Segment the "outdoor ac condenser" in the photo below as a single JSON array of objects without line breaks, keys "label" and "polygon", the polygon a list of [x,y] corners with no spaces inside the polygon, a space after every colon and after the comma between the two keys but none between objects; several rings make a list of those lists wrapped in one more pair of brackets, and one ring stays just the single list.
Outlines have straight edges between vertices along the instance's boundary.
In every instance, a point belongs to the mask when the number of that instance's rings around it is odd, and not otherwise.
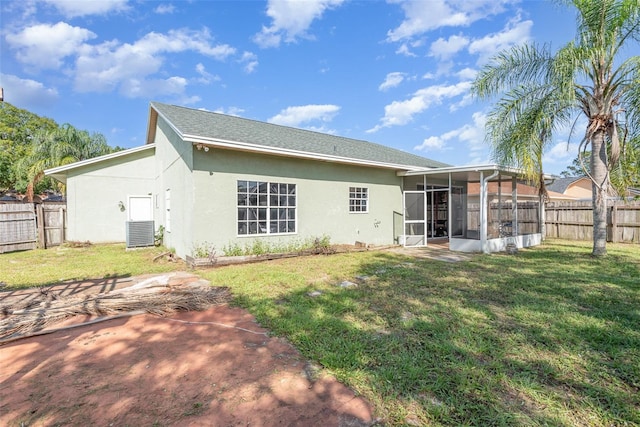
[{"label": "outdoor ac condenser", "polygon": [[126,221],[126,244],[127,248],[154,246],[154,233],[155,235],[154,221]]}]

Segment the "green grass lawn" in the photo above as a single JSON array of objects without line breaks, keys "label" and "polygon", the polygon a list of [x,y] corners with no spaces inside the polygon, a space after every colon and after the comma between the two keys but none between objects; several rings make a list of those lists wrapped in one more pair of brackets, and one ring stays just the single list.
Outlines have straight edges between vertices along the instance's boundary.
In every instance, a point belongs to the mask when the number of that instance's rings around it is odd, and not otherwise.
[{"label": "green grass lawn", "polygon": [[167,250],[163,248],[143,248],[126,251],[124,244],[104,244],[79,247],[61,246],[45,250],[41,249],[0,254],[0,282],[12,289],[26,288],[36,286],[42,286],[64,281],[116,277],[125,277],[149,273],[157,273],[169,271],[182,270],[186,268],[184,262],[168,262],[161,256],[154,263],[153,259]]},{"label": "green grass lawn", "polygon": [[[590,243],[551,241],[542,246],[521,251],[516,255],[476,255],[469,261],[454,263],[412,258],[376,251],[287,259],[196,272],[215,284],[231,287],[236,303],[250,310],[261,324],[289,340],[304,354],[373,403],[377,414],[388,425],[512,425],[605,426],[640,425],[640,246],[608,244],[609,255],[603,259],[592,258]],[[139,268],[173,268],[175,264],[156,265],[148,260],[153,256],[136,251],[125,253],[121,262],[128,268],[98,270],[98,274],[138,274]],[[27,261],[28,253],[0,255],[0,279],[14,287],[12,280],[3,280],[7,266],[21,258],[34,269],[37,260]],[[357,276],[368,276],[356,287],[344,288],[337,285],[346,280],[356,282]],[[46,257],[57,264],[58,275],[72,276],[79,273],[62,274],[61,257]],[[101,252],[92,252],[93,263],[102,264]],[[126,263],[128,255],[137,259]],[[308,296],[318,290],[320,295]]]}]

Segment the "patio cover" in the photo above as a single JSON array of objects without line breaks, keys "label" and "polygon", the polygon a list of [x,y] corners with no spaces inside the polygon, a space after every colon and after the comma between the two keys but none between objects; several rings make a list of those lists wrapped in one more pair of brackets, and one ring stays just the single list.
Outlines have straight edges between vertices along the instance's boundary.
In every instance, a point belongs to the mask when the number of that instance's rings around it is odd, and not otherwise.
[{"label": "patio cover", "polygon": [[[514,211],[513,218],[513,235],[518,237],[517,228],[517,217],[516,213],[517,205],[517,182],[524,180],[525,175],[522,169],[494,164],[488,164],[484,165],[458,166],[421,170],[403,171],[397,173],[398,176],[408,177],[411,176],[423,176],[441,181],[443,180],[449,182],[449,188],[451,188],[453,182],[480,182],[480,245],[482,252],[488,253],[493,251],[488,238],[488,229],[487,212],[488,206],[487,199],[489,182],[504,181],[508,179],[512,181],[512,203]],[[552,176],[545,174],[544,180],[553,180]],[[449,209],[449,216],[451,216],[451,209]],[[541,221],[545,220],[541,215]]]}]

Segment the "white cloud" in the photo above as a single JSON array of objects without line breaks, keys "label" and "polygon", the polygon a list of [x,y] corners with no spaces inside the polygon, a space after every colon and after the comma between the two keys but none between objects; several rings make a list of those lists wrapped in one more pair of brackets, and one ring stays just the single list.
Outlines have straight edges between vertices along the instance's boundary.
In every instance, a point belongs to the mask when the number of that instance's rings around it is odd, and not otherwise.
[{"label": "white cloud", "polygon": [[388,73],[383,83],[379,85],[378,89],[381,91],[385,91],[391,88],[396,87],[401,84],[404,79],[406,74],[401,72],[392,72]]},{"label": "white cloud", "polygon": [[199,83],[205,84],[209,84],[212,82],[216,81],[220,81],[221,79],[220,77],[216,75],[212,75],[211,73],[207,72],[203,64],[202,63],[198,63],[195,68],[196,72],[201,76],[195,80]]},{"label": "white cloud", "polygon": [[464,68],[456,73],[456,76],[460,78],[462,80],[474,80],[476,76],[478,71],[475,69],[468,68]]},{"label": "white cloud", "polygon": [[158,5],[154,11],[155,13],[160,14],[171,14],[175,12],[175,6],[171,4],[160,4],[162,5]]},{"label": "white cloud", "polygon": [[171,30],[166,34],[152,32],[147,34],[133,45],[134,49],[139,50],[153,54],[167,52],[181,52],[191,50],[218,60],[223,60],[235,53],[235,49],[225,44],[220,44],[214,45],[210,44],[211,37],[209,32],[206,28],[200,31],[193,31],[184,29],[178,30]]},{"label": "white cloud", "polygon": [[186,88],[186,80],[178,77],[172,77],[168,79],[150,79],[148,84],[143,83],[148,77],[160,71],[164,61],[163,54],[193,51],[222,61],[235,53],[235,49],[225,44],[211,45],[208,31],[171,30],[167,34],[149,33],[133,44],[123,44],[113,41],[94,46],[84,45],[80,50],[76,63],[76,71],[75,88],[81,92],[104,92],[118,89],[127,96],[148,94],[147,88],[154,87],[162,93],[174,94],[180,88]]},{"label": "white cloud", "polygon": [[[573,143],[568,143],[565,141],[558,142],[547,151],[543,156],[543,164],[545,170],[551,169],[556,170],[565,168],[568,165],[578,156],[579,144]],[[558,171],[551,173],[559,173]]]},{"label": "white cloud", "polygon": [[414,150],[420,151],[452,149],[449,145],[450,141],[457,141],[467,145],[470,153],[477,157],[477,152],[487,148],[484,142],[486,115],[480,112],[472,114],[473,124],[466,124],[459,128],[447,132],[438,136],[431,136],[424,139],[423,143],[414,147]]},{"label": "white cloud", "polygon": [[405,19],[396,29],[387,32],[388,41],[395,42],[415,37],[428,31],[447,26],[451,27],[466,26],[482,18],[499,13],[504,10],[504,4],[511,2],[513,0],[432,0],[428,1],[418,0],[393,0],[389,2],[399,4],[404,11]]},{"label": "white cloud", "polygon": [[407,124],[412,120],[414,115],[421,113],[432,105],[439,104],[445,99],[456,97],[464,93],[468,92],[471,86],[471,82],[461,82],[454,85],[436,85],[421,89],[414,93],[411,98],[403,101],[395,101],[385,107],[385,116],[379,121],[382,123],[367,131],[369,133],[376,132],[382,128],[387,127]]},{"label": "white cloud", "polygon": [[266,13],[272,20],[271,26],[267,27],[263,26],[261,31],[254,36],[254,42],[263,48],[275,47],[279,46],[282,41],[289,43],[293,42],[300,38],[309,37],[307,31],[315,19],[319,19],[323,14],[327,10],[340,6],[344,0],[308,0],[304,1],[286,0],[269,0]]},{"label": "white cloud", "polygon": [[421,151],[438,150],[442,150],[444,146],[445,142],[441,137],[436,136],[432,136],[424,139],[423,143],[419,145],[414,147],[414,150]]},{"label": "white cloud", "polygon": [[469,39],[461,35],[453,35],[446,40],[442,38],[440,38],[431,44],[429,52],[429,56],[432,56],[441,59],[447,59],[451,57],[464,48],[469,44]]},{"label": "white cloud", "polygon": [[278,114],[268,119],[268,122],[288,126],[298,127],[302,124],[313,121],[330,122],[340,109],[340,107],[336,105],[315,105],[310,105],[289,107],[283,110]]},{"label": "white cloud", "polygon": [[120,88],[120,92],[125,96],[131,98],[145,97],[163,95],[178,95],[183,94],[188,83],[184,78],[175,76],[165,79],[148,79],[144,80],[140,79],[132,78],[123,81]]},{"label": "white cloud", "polygon": [[16,58],[22,63],[42,69],[61,68],[64,58],[75,55],[80,47],[88,40],[95,38],[96,34],[86,29],[78,27],[73,27],[63,21],[53,25],[45,24],[39,24],[28,27],[15,34],[7,34],[6,39],[10,47],[16,50]]},{"label": "white cloud", "polygon": [[520,44],[527,42],[531,37],[531,30],[534,23],[529,20],[520,22],[518,17],[516,20],[512,21],[500,32],[488,35],[480,39],[475,40],[471,42],[468,49],[469,53],[479,55],[478,63],[481,64],[485,63],[493,56],[500,51],[511,47]]},{"label": "white cloud", "polygon": [[101,15],[113,12],[119,12],[129,10],[128,0],[42,0],[45,2],[53,6],[62,14],[68,18],[91,15]]},{"label": "white cloud", "polygon": [[42,83],[29,79],[23,79],[14,75],[0,74],[0,86],[4,88],[4,101],[8,102],[21,108],[27,108],[52,106],[59,97],[58,91],[54,88],[47,88]]},{"label": "white cloud", "polygon": [[395,53],[410,57],[417,57],[417,55],[410,50],[408,45],[406,43],[402,43]]},{"label": "white cloud", "polygon": [[472,116],[473,122],[472,126],[468,124],[459,129],[458,135],[459,139],[464,142],[467,143],[472,151],[476,151],[485,148],[485,127],[487,118],[486,114],[479,112],[475,112]]},{"label": "white cloud", "polygon": [[242,56],[239,62],[244,64],[244,70],[248,75],[254,72],[258,65],[258,56],[251,52],[245,51]]}]

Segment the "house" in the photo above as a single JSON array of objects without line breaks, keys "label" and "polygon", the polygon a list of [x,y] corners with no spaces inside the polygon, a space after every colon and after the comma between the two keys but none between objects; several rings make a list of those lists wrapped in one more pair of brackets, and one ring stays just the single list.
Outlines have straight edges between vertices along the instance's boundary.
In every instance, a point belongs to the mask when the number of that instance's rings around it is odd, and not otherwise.
[{"label": "house", "polygon": [[[550,201],[592,201],[592,182],[590,178],[586,176],[579,176],[577,177],[564,177],[553,178],[552,182],[547,187],[551,194]],[[631,187],[627,187],[623,198],[630,200],[640,196],[640,189]],[[611,190],[609,200],[620,199],[620,196]]]},{"label": "house", "polygon": [[[490,236],[486,209],[476,209],[474,215],[467,210],[468,183],[477,183],[485,193],[489,181],[505,182],[518,179],[520,171],[493,165],[456,167],[374,143],[272,124],[205,111],[152,102],[149,113],[146,145],[47,170],[46,174],[66,184],[67,210],[67,239],[97,242],[124,241],[128,239],[127,228],[131,224],[151,221],[155,229],[164,227],[164,244],[181,257],[192,254],[194,249],[204,244],[214,247],[220,252],[223,248],[263,239],[280,242],[326,236],[335,244],[352,244],[357,241],[375,245],[402,244],[414,246],[427,245],[430,239],[448,238],[451,249],[488,252],[504,249],[504,236]],[[540,243],[538,231],[526,235],[514,234],[520,247]],[[517,193],[515,185],[511,193],[516,200]]]},{"label": "house", "polygon": [[572,177],[555,178],[551,183],[547,185],[547,189],[557,195],[551,198],[552,201],[567,201],[592,200],[592,182],[588,177],[582,176]]},{"label": "house", "polygon": [[[488,201],[491,203],[498,203],[499,199],[505,195],[509,196],[513,190],[512,186],[510,182],[504,183],[494,181],[489,183],[488,188]],[[535,185],[525,182],[517,181],[517,194],[520,201],[529,200],[537,201],[539,198],[539,192]],[[468,188],[470,198],[475,196],[475,200],[479,200],[480,187],[479,183],[471,183]],[[568,200],[568,196],[565,196],[559,193],[554,192],[547,187],[547,197],[551,200],[557,200],[559,199]]]}]

